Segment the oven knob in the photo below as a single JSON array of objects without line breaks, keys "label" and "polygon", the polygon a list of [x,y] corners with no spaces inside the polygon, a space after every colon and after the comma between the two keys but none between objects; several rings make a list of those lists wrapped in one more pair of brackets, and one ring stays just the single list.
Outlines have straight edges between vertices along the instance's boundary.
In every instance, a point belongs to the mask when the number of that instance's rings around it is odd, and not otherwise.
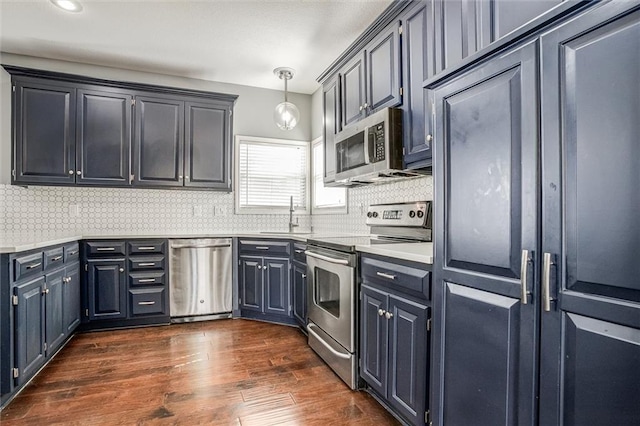
[{"label": "oven knob", "polygon": [[412,210],[410,211],[409,212],[409,216],[410,218],[414,218],[416,214],[416,212]]},{"label": "oven knob", "polygon": [[424,212],[420,210],[417,213],[417,217],[420,218],[422,218],[424,216]]},{"label": "oven knob", "polygon": [[373,214],[371,213],[373,212],[368,212],[367,215],[368,218],[371,218]]},{"label": "oven knob", "polygon": [[373,218],[377,218],[378,217],[378,213],[374,211],[372,214]]}]

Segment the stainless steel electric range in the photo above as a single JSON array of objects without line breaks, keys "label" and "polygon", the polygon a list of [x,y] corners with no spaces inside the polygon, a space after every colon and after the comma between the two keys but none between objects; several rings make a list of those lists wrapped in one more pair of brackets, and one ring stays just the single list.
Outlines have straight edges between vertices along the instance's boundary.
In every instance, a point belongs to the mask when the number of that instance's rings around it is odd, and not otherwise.
[{"label": "stainless steel electric range", "polygon": [[366,236],[352,236],[309,239],[307,243],[308,311],[309,322],[307,327],[309,344],[337,374],[353,389],[358,388],[358,353],[357,349],[358,309],[358,295],[359,289],[357,277],[358,264],[356,249],[357,245],[421,242],[431,241],[431,201],[421,201],[408,203],[371,205],[368,209],[366,223],[370,228],[371,234]]}]

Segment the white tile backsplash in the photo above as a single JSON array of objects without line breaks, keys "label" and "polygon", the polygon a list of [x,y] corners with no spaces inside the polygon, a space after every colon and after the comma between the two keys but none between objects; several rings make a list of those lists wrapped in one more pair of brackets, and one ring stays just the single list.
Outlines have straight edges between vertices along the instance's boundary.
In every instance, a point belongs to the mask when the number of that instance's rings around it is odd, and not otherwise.
[{"label": "white tile backsplash", "polygon": [[[98,235],[121,234],[148,234],[241,233],[259,231],[287,231],[289,215],[234,215],[234,193],[198,191],[116,188],[46,187],[23,187],[8,185],[0,185],[0,234],[7,235],[40,233],[53,235],[69,234]],[[368,228],[364,224],[364,214],[369,203],[395,202],[433,199],[432,177],[428,176],[394,183],[349,189],[349,214],[331,215],[299,216],[300,229],[308,229],[312,224],[315,232],[368,233]]]}]

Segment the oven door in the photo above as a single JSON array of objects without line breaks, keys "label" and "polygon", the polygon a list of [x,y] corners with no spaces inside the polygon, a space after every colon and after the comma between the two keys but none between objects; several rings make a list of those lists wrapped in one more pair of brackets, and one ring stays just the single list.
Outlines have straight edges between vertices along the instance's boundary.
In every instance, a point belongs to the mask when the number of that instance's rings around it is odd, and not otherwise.
[{"label": "oven door", "polygon": [[351,353],[355,353],[355,295],[355,255],[312,247],[306,251],[307,256],[308,302],[308,320],[316,325]]}]

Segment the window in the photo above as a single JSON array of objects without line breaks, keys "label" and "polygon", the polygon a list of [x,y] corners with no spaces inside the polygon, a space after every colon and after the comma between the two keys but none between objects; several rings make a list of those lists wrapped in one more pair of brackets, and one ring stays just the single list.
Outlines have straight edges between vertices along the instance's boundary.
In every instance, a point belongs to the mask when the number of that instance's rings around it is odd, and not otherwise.
[{"label": "window", "polygon": [[248,213],[279,214],[288,213],[290,204],[290,197],[293,196],[293,201],[296,211],[308,211],[308,181],[309,143],[302,141],[294,141],[243,136],[236,136],[235,158],[236,164],[236,213]]},{"label": "window", "polygon": [[347,190],[344,188],[337,188],[325,187],[323,182],[324,174],[324,148],[321,137],[312,142],[312,151],[313,201],[313,214],[334,213],[347,213]]}]

